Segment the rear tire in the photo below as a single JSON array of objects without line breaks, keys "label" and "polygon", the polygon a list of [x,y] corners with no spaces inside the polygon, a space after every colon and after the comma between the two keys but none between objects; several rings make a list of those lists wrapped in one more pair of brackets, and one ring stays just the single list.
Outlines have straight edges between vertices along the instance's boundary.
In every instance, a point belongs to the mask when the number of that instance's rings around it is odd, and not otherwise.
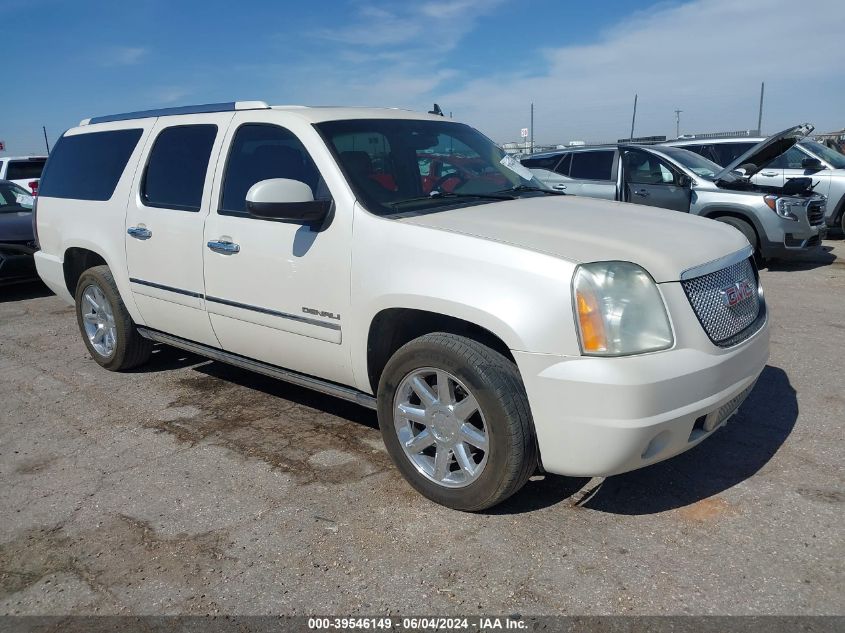
[{"label": "rear tire", "polygon": [[104,368],[113,371],[123,371],[139,366],[148,360],[152,350],[152,342],[140,335],[120,296],[112,274],[105,264],[85,270],[80,276],[75,293],[76,314],[79,327],[84,342],[93,359]]},{"label": "rear tire", "polygon": [[381,376],[378,391],[378,410],[379,424],[388,453],[406,480],[419,492],[436,503],[458,510],[479,511],[496,505],[517,492],[534,472],[538,463],[537,449],[528,399],[516,366],[501,354],[471,339],[447,333],[431,333],[418,338],[401,347],[389,360]]},{"label": "rear tire", "polygon": [[765,262],[760,251],[759,239],[753,226],[746,221],[732,216],[722,216],[715,219],[731,226],[741,232],[746,238],[754,250],[754,256],[755,262],[760,268]]}]

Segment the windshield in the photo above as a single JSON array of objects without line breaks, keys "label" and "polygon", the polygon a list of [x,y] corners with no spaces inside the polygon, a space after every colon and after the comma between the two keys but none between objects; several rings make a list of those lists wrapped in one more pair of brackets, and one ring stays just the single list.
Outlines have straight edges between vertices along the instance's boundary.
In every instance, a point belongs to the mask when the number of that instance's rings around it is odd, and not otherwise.
[{"label": "windshield", "polygon": [[698,176],[707,180],[714,180],[717,174],[723,170],[722,167],[698,154],[681,148],[671,147],[659,147],[660,151]]},{"label": "windshield", "polygon": [[33,196],[23,188],[14,183],[8,182],[0,182],[0,213],[30,211],[33,205]]},{"label": "windshield", "polygon": [[323,136],[363,205],[370,211],[379,215],[428,210],[470,204],[482,204],[540,190],[548,192],[548,188],[537,180],[529,170],[472,127],[454,122],[400,119],[362,119],[324,122],[315,126]]},{"label": "windshield", "polygon": [[806,148],[815,155],[828,163],[835,169],[845,169],[845,155],[842,154],[816,141],[802,141],[801,146]]}]

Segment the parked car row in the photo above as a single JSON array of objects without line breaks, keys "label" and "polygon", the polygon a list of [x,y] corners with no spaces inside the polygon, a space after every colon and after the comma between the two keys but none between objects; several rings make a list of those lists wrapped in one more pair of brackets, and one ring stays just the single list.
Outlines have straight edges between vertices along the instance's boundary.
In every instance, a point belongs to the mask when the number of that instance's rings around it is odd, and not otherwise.
[{"label": "parked car row", "polygon": [[812,126],[802,124],[760,141],[722,152],[724,167],[707,158],[704,149],[713,146],[701,144],[699,152],[690,151],[679,144],[647,145],[625,144],[576,148],[534,155],[522,159],[522,163],[551,188],[571,194],[658,207],[706,217],[731,225],[743,234],[761,259],[782,258],[819,247],[827,228],[826,220],[836,212],[828,212],[828,199],[818,193],[816,183],[809,177],[767,180],[768,166],[787,153],[812,130]]}]

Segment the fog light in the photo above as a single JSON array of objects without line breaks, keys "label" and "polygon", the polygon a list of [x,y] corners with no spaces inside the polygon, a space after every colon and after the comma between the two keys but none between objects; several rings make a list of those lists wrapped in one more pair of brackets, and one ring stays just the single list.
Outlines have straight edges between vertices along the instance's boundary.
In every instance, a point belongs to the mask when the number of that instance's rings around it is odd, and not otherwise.
[{"label": "fog light", "polygon": [[641,455],[641,459],[650,459],[656,456],[666,448],[671,438],[671,435],[669,431],[664,430],[657,434],[649,443]]},{"label": "fog light", "polygon": [[706,416],[702,425],[702,430],[708,433],[714,430],[718,427],[721,422],[721,409],[719,409],[710,413]]}]

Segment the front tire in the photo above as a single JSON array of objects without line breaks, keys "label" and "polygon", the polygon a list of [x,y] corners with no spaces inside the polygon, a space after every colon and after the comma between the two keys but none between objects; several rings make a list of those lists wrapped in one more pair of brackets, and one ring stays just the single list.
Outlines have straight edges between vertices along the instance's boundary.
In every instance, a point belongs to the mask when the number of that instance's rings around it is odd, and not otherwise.
[{"label": "front tire", "polygon": [[432,333],[418,338],[401,347],[390,359],[382,374],[378,390],[378,417],[383,438],[389,454],[404,477],[419,493],[440,504],[457,510],[480,511],[498,504],[519,490],[533,473],[538,463],[536,444],[527,396],[516,366],[501,354],[471,339],[447,333]]},{"label": "front tire", "polygon": [[85,270],[80,276],[75,293],[76,314],[79,327],[84,342],[93,359],[104,368],[113,371],[120,371],[133,368],[144,363],[149,359],[152,349],[152,342],[140,335],[120,296],[112,274],[106,264]]}]

